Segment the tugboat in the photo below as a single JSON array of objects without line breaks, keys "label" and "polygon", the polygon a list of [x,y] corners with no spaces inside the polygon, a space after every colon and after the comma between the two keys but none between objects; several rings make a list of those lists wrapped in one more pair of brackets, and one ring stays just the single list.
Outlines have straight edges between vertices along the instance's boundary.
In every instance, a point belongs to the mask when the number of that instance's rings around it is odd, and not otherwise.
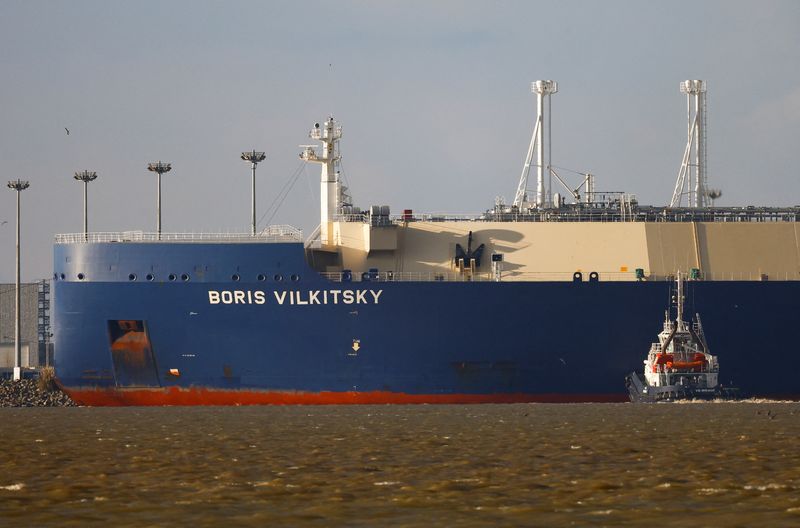
[{"label": "tugboat", "polygon": [[672,300],[676,310],[675,320],[670,319],[670,309],[666,310],[663,329],[658,336],[658,342],[652,344],[644,364],[644,380],[634,371],[625,378],[631,403],[648,403],[700,399],[698,400],[735,399],[738,395],[738,389],[719,385],[719,362],[717,356],[710,354],[699,314],[695,314],[694,320],[690,323],[683,320],[684,302],[684,280],[679,271],[676,278],[676,284]]}]

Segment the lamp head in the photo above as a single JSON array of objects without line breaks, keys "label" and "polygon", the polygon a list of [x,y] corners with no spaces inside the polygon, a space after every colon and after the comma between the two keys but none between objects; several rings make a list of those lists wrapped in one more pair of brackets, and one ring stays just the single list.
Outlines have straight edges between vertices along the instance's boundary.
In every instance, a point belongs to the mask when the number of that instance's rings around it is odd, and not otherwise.
[{"label": "lamp head", "polygon": [[266,156],[264,152],[259,152],[254,150],[249,152],[243,152],[241,155],[241,159],[248,162],[254,163],[258,163],[265,160]]},{"label": "lamp head", "polygon": [[149,171],[154,172],[161,174],[171,171],[171,163],[167,163],[159,161],[154,163],[149,163],[147,167]]},{"label": "lamp head", "polygon": [[7,186],[12,189],[18,191],[18,192],[27,189],[29,186],[29,181],[27,181],[16,179],[18,180],[14,180],[8,181]]},{"label": "lamp head", "polygon": [[79,171],[74,173],[74,179],[79,181],[88,182],[94,181],[97,177],[97,173],[94,171],[85,170]]}]

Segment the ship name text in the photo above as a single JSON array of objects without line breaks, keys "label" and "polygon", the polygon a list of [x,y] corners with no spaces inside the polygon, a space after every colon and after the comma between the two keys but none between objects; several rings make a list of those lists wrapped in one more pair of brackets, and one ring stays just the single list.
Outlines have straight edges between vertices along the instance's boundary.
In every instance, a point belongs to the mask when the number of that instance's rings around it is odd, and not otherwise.
[{"label": "ship name text", "polygon": [[251,304],[262,305],[273,302],[279,305],[293,305],[364,304],[378,304],[383,290],[362,289],[348,290],[330,289],[332,290],[308,290],[304,291],[298,290],[272,291],[272,297],[266,292],[259,290],[208,290],[208,296],[209,304]]}]

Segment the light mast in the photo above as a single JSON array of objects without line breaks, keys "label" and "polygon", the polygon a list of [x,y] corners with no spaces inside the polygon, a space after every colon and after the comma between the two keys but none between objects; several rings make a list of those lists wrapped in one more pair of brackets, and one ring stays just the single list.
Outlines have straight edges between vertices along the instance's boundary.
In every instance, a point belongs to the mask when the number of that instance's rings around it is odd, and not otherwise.
[{"label": "light mast", "polygon": [[160,161],[148,164],[148,171],[157,173],[157,221],[156,223],[157,239],[161,240],[161,175],[168,172],[171,170],[171,163],[165,163]]},{"label": "light mast", "polygon": [[75,180],[83,182],[83,221],[84,241],[88,241],[88,187],[88,183],[95,180],[98,174],[94,171],[84,170],[83,171],[75,172],[74,177]]},{"label": "light mast", "polygon": [[251,163],[252,174],[251,181],[251,236],[256,236],[256,179],[255,181],[257,164],[265,160],[266,156],[264,152],[260,152],[253,150],[250,152],[244,152],[240,155],[242,160]]},{"label": "light mast", "polygon": [[29,181],[17,180],[8,181],[7,187],[17,192],[16,215],[16,239],[15,274],[15,356],[13,372],[13,380],[18,381],[22,379],[21,370],[21,316],[20,309],[21,305],[20,298],[20,243],[21,239],[20,234],[20,200],[21,192],[29,187]]}]

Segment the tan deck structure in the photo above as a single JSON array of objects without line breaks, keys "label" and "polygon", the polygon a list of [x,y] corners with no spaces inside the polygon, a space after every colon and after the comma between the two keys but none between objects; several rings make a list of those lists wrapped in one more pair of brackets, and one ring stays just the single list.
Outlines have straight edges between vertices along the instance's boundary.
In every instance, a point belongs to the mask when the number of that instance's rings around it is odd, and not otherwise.
[{"label": "tan deck structure", "polygon": [[397,280],[431,277],[447,281],[462,273],[455,261],[456,243],[465,247],[471,231],[474,245],[486,244],[480,266],[470,273],[475,280],[491,276],[491,254],[503,254],[502,281],[573,280],[573,272],[598,273],[600,280],[637,280],[636,269],[642,270],[646,280],[662,280],[680,271],[699,270],[699,276],[706,280],[800,280],[800,232],[796,222],[776,221],[752,222],[566,222],[414,221],[395,221],[387,226],[374,226],[367,222],[332,222],[333,244],[314,250],[310,260],[322,271],[335,273],[351,269],[356,277],[370,269],[388,272]]}]

